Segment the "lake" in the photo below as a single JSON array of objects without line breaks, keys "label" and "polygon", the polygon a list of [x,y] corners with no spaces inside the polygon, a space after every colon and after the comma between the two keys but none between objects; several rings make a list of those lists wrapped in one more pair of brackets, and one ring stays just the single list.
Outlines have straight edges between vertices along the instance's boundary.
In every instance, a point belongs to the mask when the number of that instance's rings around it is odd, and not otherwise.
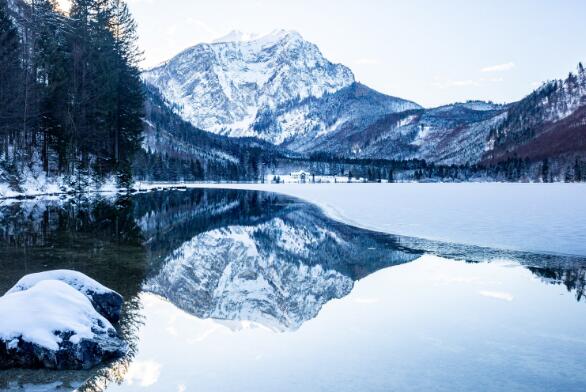
[{"label": "lake", "polygon": [[[576,252],[539,252],[531,246],[522,251],[517,246],[476,245],[467,237],[457,241],[457,231],[450,234],[451,241],[421,239],[415,235],[394,235],[372,231],[336,221],[317,207],[299,199],[268,192],[212,189],[192,189],[138,193],[128,196],[8,201],[0,203],[0,293],[4,293],[25,274],[54,269],[77,269],[122,294],[126,301],[119,329],[132,348],[127,358],[91,371],[65,372],[19,370],[0,371],[0,390],[5,391],[302,391],[442,391],[465,390],[510,391],[586,391],[586,310],[585,306],[586,256],[578,254],[584,243],[572,247],[561,230],[559,243]],[[426,213],[436,232],[445,210]]]}]

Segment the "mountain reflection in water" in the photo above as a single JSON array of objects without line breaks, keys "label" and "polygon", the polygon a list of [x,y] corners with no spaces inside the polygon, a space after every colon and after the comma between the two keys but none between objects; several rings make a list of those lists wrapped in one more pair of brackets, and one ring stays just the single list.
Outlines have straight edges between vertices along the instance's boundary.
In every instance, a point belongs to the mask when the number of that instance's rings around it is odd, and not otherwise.
[{"label": "mountain reflection in water", "polygon": [[316,318],[325,303],[348,296],[357,281],[382,269],[411,262],[426,254],[475,263],[505,259],[519,263],[545,282],[564,285],[580,302],[584,296],[586,261],[582,258],[503,251],[435,242],[371,232],[330,220],[316,207],[288,197],[252,191],[196,190],[145,193],[95,200],[76,199],[32,200],[0,204],[0,257],[3,274],[0,280],[0,292],[5,292],[23,275],[44,270],[69,269],[81,271],[122,294],[127,299],[121,325],[122,333],[134,349],[128,358],[92,372],[74,372],[12,371],[0,373],[0,390],[22,390],[24,385],[54,385],[51,390],[105,390],[110,382],[122,383],[138,344],[137,334],[143,323],[140,296],[144,291],[155,294],[197,318],[218,320],[229,326],[245,321],[264,326],[275,332],[296,332],[306,321]]}]

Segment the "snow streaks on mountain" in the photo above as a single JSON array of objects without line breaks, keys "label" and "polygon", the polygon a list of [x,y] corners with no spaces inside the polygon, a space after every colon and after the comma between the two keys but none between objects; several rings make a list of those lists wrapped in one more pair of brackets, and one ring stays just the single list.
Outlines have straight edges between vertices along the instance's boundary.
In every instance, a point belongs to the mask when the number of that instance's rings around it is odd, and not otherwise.
[{"label": "snow streaks on mountain", "polygon": [[[186,50],[168,62],[144,74],[144,79],[158,88],[166,98],[175,105],[178,112],[195,126],[212,132],[232,136],[261,136],[251,128],[259,113],[286,103],[310,97],[320,97],[326,93],[331,93],[354,83],[354,75],[347,67],[327,61],[316,46],[304,40],[298,33],[280,30],[265,36],[247,41],[219,41],[209,44],[200,44]],[[238,39],[234,34],[229,39]]]}]

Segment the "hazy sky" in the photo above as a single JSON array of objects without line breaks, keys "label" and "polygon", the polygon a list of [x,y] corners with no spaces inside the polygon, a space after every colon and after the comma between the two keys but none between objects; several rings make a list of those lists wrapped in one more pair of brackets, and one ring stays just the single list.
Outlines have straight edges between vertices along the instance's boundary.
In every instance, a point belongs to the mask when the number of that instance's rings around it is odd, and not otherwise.
[{"label": "hazy sky", "polygon": [[320,0],[243,0],[128,0],[139,26],[140,46],[145,52],[145,66],[151,66],[168,59],[181,50],[200,42],[208,42],[233,30],[256,33],[265,33],[280,28],[295,30],[317,45],[329,60],[347,65],[355,72],[357,80],[385,93],[413,100],[425,106],[432,106],[470,99],[487,99],[501,102],[517,100],[533,90],[540,81],[566,76],[581,61],[586,61],[586,0],[580,0],[347,0],[330,1]]}]

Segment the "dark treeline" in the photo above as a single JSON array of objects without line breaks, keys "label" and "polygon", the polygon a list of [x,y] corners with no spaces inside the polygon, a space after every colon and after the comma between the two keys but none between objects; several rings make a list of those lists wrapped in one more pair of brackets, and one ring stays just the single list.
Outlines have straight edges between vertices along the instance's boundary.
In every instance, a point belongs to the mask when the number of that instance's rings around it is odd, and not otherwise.
[{"label": "dark treeline", "polygon": [[581,182],[586,180],[586,161],[576,159],[572,168],[562,172],[558,168],[554,169],[555,163],[548,160],[534,161],[528,159],[512,158],[494,164],[462,165],[446,165],[430,163],[423,160],[403,160],[357,159],[335,157],[313,156],[309,158],[282,156],[276,157],[271,154],[265,155],[261,149],[247,154],[242,154],[238,166],[232,163],[208,162],[195,158],[182,159],[159,153],[140,153],[137,162],[139,179],[159,181],[225,181],[280,182],[283,176],[302,169],[311,175],[306,182],[314,182],[316,176],[342,177],[349,182],[361,181],[370,182],[455,182],[478,181],[519,182]]},{"label": "dark treeline", "polygon": [[142,129],[143,95],[138,64],[141,55],[136,46],[136,26],[125,3],[119,0],[73,0],[68,16],[60,11],[55,0],[32,0],[27,3],[16,1],[17,8],[9,7],[7,0],[0,0],[0,48],[2,60],[0,70],[0,169],[14,188],[18,189],[19,175],[28,168],[35,174],[35,170],[52,176],[61,175],[71,178],[78,186],[82,186],[81,178],[102,178],[114,174],[122,185],[131,181],[131,164],[134,153],[139,149]]},{"label": "dark treeline", "polygon": [[[406,181],[429,182],[441,181],[450,182],[481,181],[520,182],[581,182],[586,180],[586,162],[577,158],[571,168],[562,167],[555,161],[546,159],[542,160],[535,160],[516,158],[511,158],[494,164],[456,165],[437,164],[415,159],[411,160],[357,159],[336,157],[326,154],[314,154],[309,159],[297,158],[286,158],[276,161],[275,166],[268,166],[270,176],[269,180],[292,171],[303,169],[313,176],[334,176],[347,178],[348,181],[388,182],[402,182]],[[313,177],[306,180],[313,181]]]}]

